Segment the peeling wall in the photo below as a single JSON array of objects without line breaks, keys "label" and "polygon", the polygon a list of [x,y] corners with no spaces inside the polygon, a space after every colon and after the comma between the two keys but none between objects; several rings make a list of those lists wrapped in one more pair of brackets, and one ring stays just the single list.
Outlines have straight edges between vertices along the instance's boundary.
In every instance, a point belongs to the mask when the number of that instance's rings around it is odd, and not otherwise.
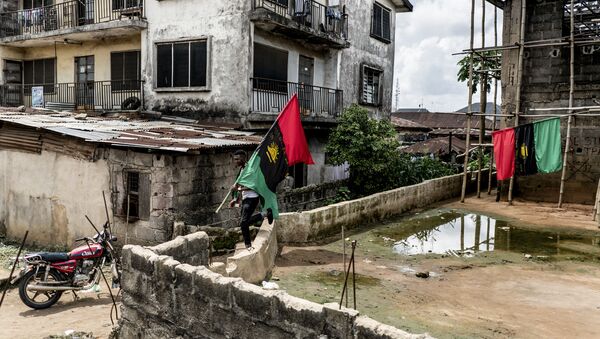
[{"label": "peeling wall", "polygon": [[353,103],[358,103],[361,92],[361,73],[360,64],[365,64],[379,68],[383,70],[382,105],[378,107],[365,105],[375,118],[389,119],[391,112],[393,79],[395,46],[394,37],[396,16],[393,3],[389,0],[378,0],[377,2],[392,10],[391,19],[391,43],[386,43],[371,37],[371,19],[374,0],[342,0],[349,14],[349,25],[348,32],[350,43],[350,48],[342,50],[340,58],[340,87],[344,92],[344,106],[346,107]]},{"label": "peeling wall", "polygon": [[95,233],[85,218],[87,214],[94,223],[100,224],[106,219],[102,197],[102,190],[108,189],[109,175],[106,162],[102,160],[91,162],[56,153],[43,151],[39,154],[0,150],[0,222],[6,225],[8,238],[21,239],[26,230],[30,231],[28,238],[29,243],[71,246],[75,238]]},{"label": "peeling wall", "polygon": [[[211,120],[217,122],[240,123],[242,118],[249,110],[249,90],[251,31],[248,17],[251,1],[176,0],[172,1],[150,1],[146,3],[146,13],[150,23],[148,29],[142,32],[142,77],[145,81],[145,94],[148,108],[193,119]],[[155,89],[154,71],[151,66],[155,64],[155,43],[175,40],[210,37],[209,75],[210,83],[210,91],[160,92]]]}]

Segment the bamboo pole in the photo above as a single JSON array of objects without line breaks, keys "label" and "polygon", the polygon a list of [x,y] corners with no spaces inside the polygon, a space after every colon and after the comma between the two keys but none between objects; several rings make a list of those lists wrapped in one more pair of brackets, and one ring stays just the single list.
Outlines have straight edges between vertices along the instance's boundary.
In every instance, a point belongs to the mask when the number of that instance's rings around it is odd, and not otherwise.
[{"label": "bamboo pole", "polygon": [[570,5],[570,80],[569,103],[569,115],[567,123],[567,133],[564,153],[563,158],[563,166],[561,176],[560,192],[559,195],[558,208],[561,208],[563,204],[564,193],[564,189],[566,178],[567,161],[570,145],[571,126],[573,117],[574,85],[574,63],[575,55],[574,32],[575,28],[574,21],[574,0],[571,0]]},{"label": "bamboo pole", "polygon": [[[483,115],[486,111],[487,101],[487,74],[480,74],[480,120],[479,134],[478,155],[478,163],[477,186],[477,199],[481,198],[481,185],[483,161],[483,150],[482,146],[485,132],[485,116]],[[482,48],[485,48],[485,15],[486,13],[485,8],[486,4],[486,0],[482,0],[482,7],[481,40]],[[483,68],[486,60],[485,57],[482,57],[481,62],[481,67]]]},{"label": "bamboo pole", "polygon": [[[525,34],[526,12],[527,0],[521,0],[521,22],[519,36],[519,51],[517,75],[517,84],[516,101],[515,118],[514,127],[518,126],[519,122],[519,116],[521,109],[521,90],[523,74],[523,62],[524,46]],[[508,200],[509,206],[513,204],[514,174],[510,179],[508,196]]]},{"label": "bamboo pole", "polygon": [[[469,94],[468,97],[467,130],[466,137],[466,152],[464,162],[463,178],[461,196],[461,203],[464,203],[466,192],[467,178],[469,155],[468,157],[470,146],[470,136],[472,117],[472,104],[473,90],[472,86],[473,80],[473,54],[471,52],[470,57],[468,89]],[[474,46],[474,29],[475,7],[475,0],[471,0],[471,17],[470,40],[470,49],[472,50]]]},{"label": "bamboo pole", "polygon": [[[496,130],[497,108],[498,81],[497,77],[494,77],[494,84],[493,113],[492,132]],[[488,178],[488,195],[491,195],[493,174],[494,156],[493,149],[490,154],[490,158]],[[498,45],[498,31],[497,27],[498,11],[497,7],[494,7],[494,44],[496,48]]]}]

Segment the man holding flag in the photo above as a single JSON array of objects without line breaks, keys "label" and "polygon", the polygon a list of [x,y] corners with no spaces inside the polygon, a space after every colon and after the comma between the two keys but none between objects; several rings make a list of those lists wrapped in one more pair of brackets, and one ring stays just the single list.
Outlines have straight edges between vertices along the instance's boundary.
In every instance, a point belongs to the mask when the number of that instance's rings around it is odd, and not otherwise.
[{"label": "man holding flag", "polygon": [[[299,163],[315,164],[310,153],[300,118],[300,111],[297,94],[294,94],[265,136],[260,144],[247,163],[245,163],[234,185],[237,189],[242,188],[242,219],[240,223],[246,247],[251,250],[251,242],[249,234],[249,225],[267,216],[270,224],[273,218],[278,218],[279,213],[277,204],[276,187],[285,177],[289,167]],[[259,215],[252,216],[257,203],[249,201],[246,208],[243,201],[249,196],[253,196],[253,192],[260,200],[263,212]],[[249,193],[244,196],[244,191]],[[232,201],[230,205],[236,202]]]}]

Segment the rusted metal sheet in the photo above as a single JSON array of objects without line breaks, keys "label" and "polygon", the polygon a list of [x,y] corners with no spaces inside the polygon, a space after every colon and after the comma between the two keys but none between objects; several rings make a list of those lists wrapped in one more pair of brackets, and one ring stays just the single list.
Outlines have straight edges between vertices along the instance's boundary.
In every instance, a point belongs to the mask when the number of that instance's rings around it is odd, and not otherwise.
[{"label": "rusted metal sheet", "polygon": [[42,145],[39,131],[31,130],[32,129],[15,127],[4,125],[0,130],[0,149],[10,149],[35,153],[41,153]]}]

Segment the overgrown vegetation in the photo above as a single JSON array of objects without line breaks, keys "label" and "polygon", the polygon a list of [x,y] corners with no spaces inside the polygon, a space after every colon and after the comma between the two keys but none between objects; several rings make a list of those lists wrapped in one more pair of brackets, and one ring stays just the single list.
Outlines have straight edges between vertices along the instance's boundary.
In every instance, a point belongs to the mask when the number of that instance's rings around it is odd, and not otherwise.
[{"label": "overgrown vegetation", "polygon": [[369,118],[367,110],[357,105],[353,105],[345,110],[337,127],[333,130],[326,150],[330,157],[330,162],[335,165],[340,165],[345,163],[349,164],[349,181],[348,188],[353,197],[366,195],[403,186],[415,184],[433,178],[453,174],[454,172],[450,167],[439,161],[427,158],[416,159],[407,155],[402,155],[398,152],[399,144],[396,132],[389,121]]}]

